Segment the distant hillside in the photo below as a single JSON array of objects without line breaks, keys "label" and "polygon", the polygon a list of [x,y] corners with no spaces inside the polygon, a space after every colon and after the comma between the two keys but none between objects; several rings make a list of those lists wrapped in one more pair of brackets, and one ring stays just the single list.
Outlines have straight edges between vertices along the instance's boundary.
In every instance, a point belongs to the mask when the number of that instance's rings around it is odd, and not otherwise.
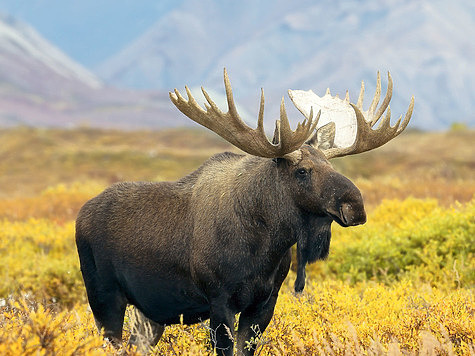
[{"label": "distant hillside", "polygon": [[85,125],[103,127],[133,128],[146,126],[165,127],[182,126],[186,121],[181,122],[176,120],[177,114],[169,103],[168,93],[164,91],[141,92],[108,88],[93,74],[75,62],[42,37],[32,28],[26,24],[7,16],[0,16],[0,126],[24,125],[39,126],[72,126]]},{"label": "distant hillside", "polygon": [[[34,29],[12,17],[0,15],[0,54],[1,80],[28,92],[41,91],[46,94],[62,95],[57,92],[58,85],[64,88],[65,92],[85,90],[81,87],[98,88],[102,86],[100,80],[93,74],[69,58],[38,34]],[[28,71],[33,75],[27,78]]]},{"label": "distant hillside", "polygon": [[148,31],[98,68],[98,73],[108,83],[130,88],[181,88],[186,84],[191,87],[203,86],[222,93],[222,67],[228,67],[237,100],[252,112],[257,112],[259,89],[264,87],[268,104],[266,110],[268,117],[277,117],[280,97],[289,89],[311,89],[322,96],[327,87],[342,95],[349,88],[351,99],[356,100],[361,80],[366,82],[368,97],[374,92],[377,71],[391,71],[395,85],[395,93],[391,107],[395,116],[406,110],[411,94],[416,96],[415,114],[412,125],[427,130],[446,128],[454,121],[475,125],[475,40],[475,3],[470,0],[447,1],[411,0],[355,1],[252,1],[248,0],[232,3],[215,0],[192,1],[188,0],[167,13]]}]

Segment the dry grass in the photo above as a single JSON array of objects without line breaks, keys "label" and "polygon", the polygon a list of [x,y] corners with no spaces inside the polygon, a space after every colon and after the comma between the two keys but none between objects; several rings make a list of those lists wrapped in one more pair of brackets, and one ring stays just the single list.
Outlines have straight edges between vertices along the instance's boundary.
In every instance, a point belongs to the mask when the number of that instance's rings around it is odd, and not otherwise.
[{"label": "dry grass", "polygon": [[[194,170],[214,153],[226,150],[236,150],[217,136],[205,130],[170,130],[158,132],[144,131],[127,132],[110,130],[77,129],[71,130],[17,128],[0,130],[0,198],[9,198],[13,210],[6,216],[15,218],[15,210],[25,213],[28,209],[14,207],[34,205],[30,197],[35,196],[49,187],[64,184],[91,182],[103,187],[117,181],[134,180],[174,180]],[[470,201],[475,192],[475,154],[473,146],[475,131],[458,131],[441,133],[424,133],[410,132],[401,136],[375,151],[332,161],[336,169],[351,178],[362,191],[368,208],[374,207],[384,199],[404,199],[410,196],[421,198],[435,197],[444,205]],[[98,192],[93,190],[77,198],[77,204],[73,204],[65,218],[75,216],[80,203]],[[51,208],[51,214],[65,215],[63,209],[53,202]]]},{"label": "dry grass", "polygon": [[222,139],[202,130],[172,130],[157,132],[143,131],[127,132],[108,130],[77,129],[71,130],[52,130],[21,128],[0,130],[0,197],[22,197],[35,195],[49,187],[61,183],[79,182],[92,180],[107,185],[117,181],[130,180],[138,180],[175,179],[194,170],[206,159],[215,152],[225,150],[228,146]]}]

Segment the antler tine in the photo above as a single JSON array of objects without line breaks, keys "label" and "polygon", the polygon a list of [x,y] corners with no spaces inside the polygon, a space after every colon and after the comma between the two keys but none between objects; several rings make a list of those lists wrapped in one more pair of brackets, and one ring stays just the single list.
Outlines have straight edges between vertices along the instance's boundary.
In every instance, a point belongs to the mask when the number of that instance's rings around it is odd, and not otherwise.
[{"label": "antler tine", "polygon": [[321,110],[318,111],[317,115],[313,118],[313,107],[311,107],[310,112],[309,120],[307,124],[307,138],[312,135],[314,131],[315,131],[320,119],[321,115]]},{"label": "antler tine", "polygon": [[261,96],[259,109],[258,120],[258,127],[257,125],[258,130],[264,132],[264,126],[263,122],[264,116],[264,100],[265,102],[264,95],[264,91],[262,87],[261,89]]},{"label": "antler tine", "polygon": [[[405,117],[397,131],[397,132],[396,136],[400,134],[407,126],[409,122],[412,115],[413,110],[414,106],[414,95],[413,97],[412,95],[410,104],[405,116]],[[402,118],[402,115],[401,116]]]},{"label": "antler tine", "polygon": [[319,115],[315,118],[313,118],[313,107],[310,111],[309,117],[298,123],[295,131],[291,131],[285,108],[284,99],[283,97],[281,103],[281,107],[280,132],[280,138],[283,146],[288,148],[289,151],[292,147],[296,145],[294,141],[298,142],[305,141],[312,135],[318,123]]},{"label": "antler tine", "polygon": [[[203,87],[201,87],[201,90],[203,94],[209,105],[209,107],[205,102],[205,107],[207,110],[208,111],[212,110],[213,111],[216,113],[222,113],[221,111],[216,104],[212,100],[209,95]],[[192,96],[191,95],[192,100],[196,102]],[[190,99],[191,92],[188,96]],[[187,88],[187,92],[189,91]],[[199,107],[197,103],[198,109]]]},{"label": "antler tine", "polygon": [[280,129],[279,133],[280,143],[283,146],[287,144],[290,140],[292,136],[292,131],[290,127],[290,123],[289,123],[285,108],[284,97],[282,97],[280,107]]},{"label": "antler tine", "polygon": [[380,73],[378,70],[377,77],[377,81],[375,93],[374,97],[368,111],[368,115],[371,116],[374,112],[378,104],[380,99],[381,89],[381,80]]},{"label": "antler tine", "polygon": [[391,111],[389,106],[388,106],[386,115],[385,116],[376,130],[374,130],[376,136],[377,135],[383,136],[388,137],[390,137],[388,141],[396,136],[395,133],[396,133],[400,123],[400,117],[394,126],[391,126],[390,123]]},{"label": "antler tine", "polygon": [[362,110],[363,109],[362,104],[363,106],[364,94],[365,90],[364,81],[361,82],[361,87],[358,99],[356,104],[358,108]]},{"label": "antler tine", "polygon": [[388,106],[392,96],[393,85],[392,78],[389,71],[388,72],[388,85],[385,97],[381,105],[374,115],[374,116],[371,121],[373,127],[375,125],[382,115]]},{"label": "antler tine", "polygon": [[229,78],[226,69],[224,69],[224,78],[225,88],[228,106],[228,108],[230,115],[236,119],[238,118],[240,119],[239,115],[235,106],[232,90]]},{"label": "antler tine", "polygon": [[224,80],[228,109],[226,113],[222,112],[203,88],[202,91],[207,103],[205,103],[205,110],[199,106],[188,87],[185,87],[188,96],[188,100],[184,99],[177,89],[170,93],[170,99],[180,111],[194,121],[218,134],[230,143],[248,153],[257,156],[273,158],[276,157],[282,157],[300,148],[308,138],[316,127],[316,123],[311,119],[298,125],[295,131],[291,130],[283,101],[281,105],[280,123],[277,124],[276,133],[279,139],[277,144],[269,142],[264,130],[263,118],[264,114],[264,91],[261,89],[261,95],[258,118],[257,129],[252,129],[240,118],[235,105],[230,82],[226,69],[224,69]]},{"label": "antler tine", "polygon": [[[408,109],[402,122],[400,117],[394,126],[390,125],[391,111],[389,104],[392,97],[393,85],[392,78],[388,71],[388,88],[384,99],[380,107],[374,113],[380,98],[381,85],[379,71],[378,73],[376,92],[371,105],[367,113],[367,118],[363,113],[362,108],[362,104],[364,93],[364,84],[362,84],[357,104],[350,103],[356,115],[357,132],[354,143],[349,147],[340,148],[336,147],[330,148],[324,151],[325,157],[330,158],[339,157],[368,151],[383,145],[400,134],[407,126],[412,116],[414,105],[414,97],[412,97]],[[374,127],[386,110],[386,114],[376,129]]]},{"label": "antler tine", "polygon": [[280,142],[280,120],[276,120],[275,122],[275,126],[274,133],[272,141],[273,144],[276,145]]}]

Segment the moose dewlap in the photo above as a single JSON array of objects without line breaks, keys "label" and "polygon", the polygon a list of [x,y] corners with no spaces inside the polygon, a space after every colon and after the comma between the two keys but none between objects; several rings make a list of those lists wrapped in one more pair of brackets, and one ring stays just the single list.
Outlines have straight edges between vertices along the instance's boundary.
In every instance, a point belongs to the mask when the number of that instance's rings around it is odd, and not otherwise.
[{"label": "moose dewlap", "polygon": [[[297,244],[298,271],[295,289],[300,292],[305,286],[305,264],[328,256],[331,233],[330,226],[333,221],[345,227],[366,223],[366,215],[361,193],[351,181],[334,170],[328,160],[332,158],[366,151],[379,147],[401,133],[409,122],[413,107],[413,99],[403,121],[391,127],[389,104],[392,93],[392,81],[390,75],[387,94],[379,108],[380,90],[379,74],[376,94],[368,111],[362,112],[363,89],[356,105],[345,99],[341,103],[352,106],[357,123],[355,140],[348,148],[335,145],[335,125],[332,121],[316,130],[321,111],[314,116],[312,107],[308,112],[301,110],[307,117],[293,132],[290,127],[283,101],[272,142],[266,137],[263,124],[264,96],[262,92],[257,129],[250,128],[239,117],[234,102],[230,83],[225,70],[224,77],[228,111],[222,112],[203,89],[207,103],[205,109],[201,108],[186,88],[188,99],[184,99],[176,89],[169,97],[179,110],[191,119],[213,131],[248,154],[222,153],[213,156],[195,171],[175,182],[145,183],[119,183],[110,187],[82,207],[76,222],[76,241],[89,302],[97,324],[113,342],[121,339],[125,309],[128,304],[134,305],[153,326],[150,344],[157,343],[166,325],[177,323],[196,323],[209,318],[213,345],[219,355],[232,355],[235,346],[242,354],[252,355],[254,351],[248,342],[253,336],[256,325],[262,333],[271,320],[280,288],[289,271],[292,245]],[[237,334],[233,333],[236,313],[241,313]],[[374,128],[384,112],[388,112],[378,127]]]}]

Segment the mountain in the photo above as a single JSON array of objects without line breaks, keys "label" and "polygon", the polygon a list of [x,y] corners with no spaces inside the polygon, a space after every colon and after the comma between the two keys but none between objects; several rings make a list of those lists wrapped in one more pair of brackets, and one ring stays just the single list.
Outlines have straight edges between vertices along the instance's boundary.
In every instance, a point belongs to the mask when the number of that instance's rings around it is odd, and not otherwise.
[{"label": "mountain", "polygon": [[[101,84],[100,80],[93,74],[67,57],[59,50],[44,39],[31,27],[9,16],[0,16],[0,64],[2,69],[1,78],[3,82],[8,82],[24,90],[31,91],[40,90],[51,94],[54,90],[54,80],[58,80],[74,82],[92,88],[99,88]],[[25,77],[24,73],[27,67],[30,72],[36,72],[38,81],[24,81]]]},{"label": "mountain", "polygon": [[148,125],[167,126],[176,126],[176,116],[169,104],[168,93],[163,91],[147,92],[114,89],[106,86],[92,73],[69,58],[57,48],[43,38],[30,26],[11,17],[2,15],[0,19],[0,125],[7,126],[20,124],[38,126],[74,126],[78,125],[132,127]]},{"label": "mountain", "polygon": [[259,87],[266,88],[266,116],[277,117],[279,99],[289,89],[311,89],[322,96],[328,86],[341,95],[349,88],[351,99],[356,100],[361,80],[365,80],[368,106],[374,92],[377,71],[382,70],[384,86],[385,71],[391,71],[395,88],[391,106],[394,117],[406,111],[411,95],[415,95],[416,103],[412,126],[430,130],[445,128],[453,122],[475,123],[475,17],[475,4],[470,0],[447,1],[412,0],[332,1],[243,1],[226,4],[218,0],[204,0],[199,2],[188,0],[165,14],[145,33],[99,67],[96,72],[107,83],[124,87],[166,89],[188,85],[193,88],[201,85],[223,94],[222,68],[226,67],[230,75],[236,99],[256,117],[258,108]]}]

